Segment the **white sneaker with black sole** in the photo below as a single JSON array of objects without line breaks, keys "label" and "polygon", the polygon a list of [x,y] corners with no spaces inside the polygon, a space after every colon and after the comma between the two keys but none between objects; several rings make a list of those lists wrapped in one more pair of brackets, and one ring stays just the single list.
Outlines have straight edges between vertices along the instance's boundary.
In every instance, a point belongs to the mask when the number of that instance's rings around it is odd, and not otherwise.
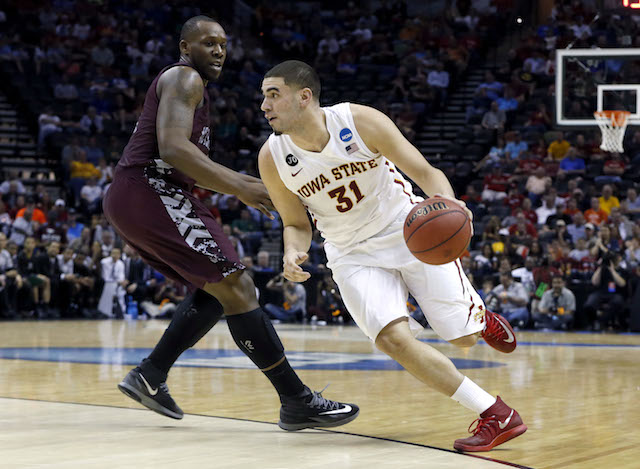
[{"label": "white sneaker with black sole", "polygon": [[143,374],[139,366],[130,371],[120,384],[118,385],[118,389],[126,395],[153,411],[165,416],[175,419],[182,419],[184,414],[170,395],[166,382],[162,382],[155,387],[150,384]]}]

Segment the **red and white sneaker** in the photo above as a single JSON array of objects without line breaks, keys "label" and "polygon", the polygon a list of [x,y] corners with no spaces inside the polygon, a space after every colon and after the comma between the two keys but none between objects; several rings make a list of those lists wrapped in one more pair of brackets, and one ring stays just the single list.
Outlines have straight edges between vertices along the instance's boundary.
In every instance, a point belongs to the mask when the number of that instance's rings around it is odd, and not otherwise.
[{"label": "red and white sneaker", "polygon": [[509,322],[502,316],[496,313],[486,310],[485,317],[486,323],[485,328],[481,334],[488,345],[501,352],[506,353],[510,353],[514,351],[517,345],[515,334]]},{"label": "red and white sneaker", "polygon": [[[516,437],[522,434],[527,430],[527,426],[523,422],[517,411],[506,405],[498,395],[496,402],[493,405],[480,415],[480,418],[474,421],[469,427],[469,431],[473,436],[463,439],[459,439],[454,442],[454,448],[459,451],[474,452],[479,452],[488,451],[499,445]],[[477,421],[477,425],[472,431],[471,428]]]}]

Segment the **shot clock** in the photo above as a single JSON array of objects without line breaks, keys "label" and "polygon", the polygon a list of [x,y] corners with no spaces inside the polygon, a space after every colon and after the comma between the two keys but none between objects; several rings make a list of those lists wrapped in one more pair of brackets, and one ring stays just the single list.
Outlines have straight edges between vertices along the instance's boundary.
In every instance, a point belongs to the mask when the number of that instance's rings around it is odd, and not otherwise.
[{"label": "shot clock", "polygon": [[596,0],[596,4],[598,7],[599,14],[606,13],[612,13],[622,15],[633,15],[640,14],[640,0]]}]

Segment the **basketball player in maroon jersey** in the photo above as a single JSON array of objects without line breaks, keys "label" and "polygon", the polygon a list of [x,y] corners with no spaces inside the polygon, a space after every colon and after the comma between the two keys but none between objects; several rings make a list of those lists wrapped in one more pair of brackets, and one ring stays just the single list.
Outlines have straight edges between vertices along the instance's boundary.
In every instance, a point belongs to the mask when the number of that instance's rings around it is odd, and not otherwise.
[{"label": "basketball player in maroon jersey", "polygon": [[328,400],[304,385],[286,360],[283,347],[270,321],[258,304],[252,279],[246,274],[236,252],[208,210],[191,192],[194,185],[218,192],[234,195],[247,205],[254,207],[269,216],[272,205],[265,187],[259,179],[238,173],[208,159],[210,142],[208,82],[219,78],[226,56],[226,35],[219,23],[205,16],[195,16],[184,23],[181,33],[179,61],[164,68],[153,81],[147,92],[142,113],[115,172],[114,179],[104,199],[104,213],[126,243],[139,252],[148,264],[166,276],[189,286],[195,292],[178,309],[163,336],[151,354],[126,376],[118,386],[122,392],[154,411],[172,418],[181,419],[184,414],[171,397],[166,383],[168,371],[180,354],[203,337],[224,314],[234,340],[238,346],[269,379],[279,394],[282,405],[279,426],[286,430],[342,425],[356,418],[359,411],[357,406]]}]

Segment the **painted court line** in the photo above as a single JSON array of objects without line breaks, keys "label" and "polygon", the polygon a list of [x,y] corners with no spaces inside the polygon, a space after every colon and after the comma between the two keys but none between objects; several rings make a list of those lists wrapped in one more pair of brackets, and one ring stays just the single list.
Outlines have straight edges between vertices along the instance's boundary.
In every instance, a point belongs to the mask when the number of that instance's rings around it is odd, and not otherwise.
[{"label": "painted court line", "polygon": [[[424,444],[409,442],[389,438],[379,437],[362,434],[319,428],[314,430],[328,433],[345,435],[388,442],[450,453],[457,456],[462,456],[484,460],[511,467],[522,469],[534,469],[530,467],[475,454],[464,453],[449,449],[432,446]],[[137,411],[150,412],[146,409],[104,404],[70,402],[38,399],[0,396],[0,399],[60,404],[78,406],[83,406]],[[189,415],[201,417],[261,424],[276,426],[276,423],[250,419],[192,413],[186,413],[185,416]]]}]

